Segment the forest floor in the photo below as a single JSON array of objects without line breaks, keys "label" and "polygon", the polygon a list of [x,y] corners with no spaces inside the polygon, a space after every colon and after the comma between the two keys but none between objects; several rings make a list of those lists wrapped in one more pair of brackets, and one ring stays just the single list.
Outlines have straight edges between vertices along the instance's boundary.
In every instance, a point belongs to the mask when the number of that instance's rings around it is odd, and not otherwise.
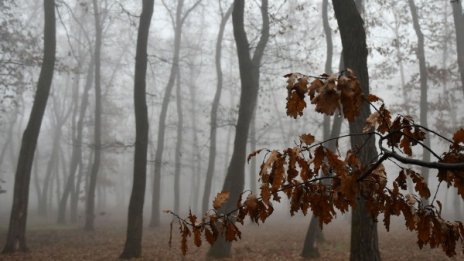
[{"label": "forest floor", "polygon": [[[125,242],[125,230],[121,223],[111,226],[111,222],[104,222],[100,220],[96,231],[92,233],[86,232],[76,227],[56,226],[33,224],[29,224],[27,236],[30,252],[25,254],[0,255],[0,260],[61,260],[65,261],[80,260],[117,260]],[[224,260],[303,260],[300,256],[302,245],[310,218],[295,217],[276,220],[258,226],[251,224],[240,227],[242,231],[242,240],[233,243],[233,257]],[[427,246],[420,250],[416,243],[416,234],[405,230],[401,223],[392,226],[390,232],[386,232],[379,221],[379,241],[382,260],[464,260],[461,247],[458,243],[457,249],[458,255],[453,258],[448,258],[441,249],[431,249]],[[137,260],[205,260],[208,244],[205,240],[200,248],[195,247],[189,241],[189,249],[185,258],[182,257],[180,249],[180,239],[178,227],[174,224],[172,248],[168,247],[169,235],[169,223],[157,229],[148,229],[144,230],[143,251],[143,258]],[[349,221],[343,219],[324,227],[325,243],[319,245],[320,257],[312,260],[349,260]],[[6,228],[3,223],[0,229],[0,246],[3,246],[6,234]]]}]

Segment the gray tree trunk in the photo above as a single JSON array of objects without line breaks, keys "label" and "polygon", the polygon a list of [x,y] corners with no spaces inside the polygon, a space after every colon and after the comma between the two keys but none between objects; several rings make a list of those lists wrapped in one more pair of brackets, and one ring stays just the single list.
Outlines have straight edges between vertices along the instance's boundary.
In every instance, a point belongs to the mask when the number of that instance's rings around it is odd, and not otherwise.
[{"label": "gray tree trunk", "polygon": [[139,24],[136,55],[136,60],[134,82],[134,101],[136,125],[136,139],[134,157],[134,178],[128,213],[128,221],[126,242],[120,258],[124,259],[137,258],[141,256],[141,247],[143,227],[143,209],[146,185],[148,134],[149,125],[148,122],[148,114],[146,102],[146,82],[147,60],[147,48],[149,32],[154,5],[154,0],[143,0],[142,12]]},{"label": "gray tree trunk", "polygon": [[6,243],[2,253],[11,253],[18,250],[23,251],[27,251],[26,236],[25,236],[28,208],[29,188],[31,176],[31,170],[41,125],[47,102],[51,86],[53,76],[55,60],[56,40],[55,0],[44,0],[44,15],[45,19],[44,30],[44,54],[35,97],[27,126],[23,134],[21,146],[15,178],[13,201]]},{"label": "gray tree trunk", "polygon": [[[428,88],[427,84],[428,78],[425,55],[424,44],[424,36],[420,27],[418,15],[416,6],[413,0],[408,0],[408,2],[412,16],[413,25],[418,39],[418,43],[416,51],[416,54],[419,61],[420,85],[420,124],[425,127],[428,127]],[[422,159],[426,162],[430,162],[430,156],[431,154],[429,150],[423,147],[423,154]],[[422,167],[421,170],[422,175],[427,183],[428,182],[429,174],[429,168]],[[424,145],[428,148],[430,148],[430,139],[424,139]]]},{"label": "gray tree trunk", "polygon": [[450,1],[452,6],[454,22],[456,34],[456,40],[457,56],[458,66],[461,78],[461,82],[463,93],[464,91],[464,16],[462,6],[462,0],[453,0],[455,1]]},{"label": "gray tree trunk", "polygon": [[95,22],[96,37],[94,58],[95,60],[95,97],[94,142],[94,157],[89,179],[89,184],[86,197],[86,209],[84,230],[94,231],[95,211],[95,195],[97,178],[100,166],[101,156],[101,124],[102,105],[101,74],[101,57],[102,35],[102,29],[99,8],[97,4],[97,0],[93,0],[93,7]]},{"label": "gray tree trunk", "polygon": [[[219,211],[227,212],[236,207],[236,202],[244,187],[244,179],[246,152],[250,122],[254,111],[255,110],[259,87],[259,69],[261,61],[269,36],[269,27],[268,4],[268,0],[262,0],[261,8],[262,22],[261,36],[252,58],[250,56],[249,45],[244,26],[244,0],[236,0],[234,3],[234,9],[232,13],[234,35],[237,48],[241,85],[241,89],[239,111],[239,115],[237,121],[233,152],[223,187],[223,191],[231,192],[229,199]],[[225,257],[230,256],[231,243],[225,241],[224,237],[220,237],[209,250],[208,255],[212,257]]]},{"label": "gray tree trunk", "polygon": [[207,172],[206,174],[204,190],[202,202],[202,213],[206,213],[208,211],[210,204],[210,197],[213,177],[215,170],[216,148],[217,124],[217,114],[221,97],[223,84],[223,75],[221,63],[222,43],[224,32],[225,26],[227,22],[231,15],[233,9],[233,5],[231,5],[221,19],[218,36],[217,35],[215,54],[215,62],[217,78],[217,82],[215,95],[213,100],[211,112],[210,117],[210,142],[208,162]]},{"label": "gray tree trunk", "polygon": [[[343,49],[343,58],[345,66],[354,70],[361,84],[362,90],[365,96],[369,94],[369,80],[367,64],[367,57],[368,53],[366,43],[366,36],[361,16],[353,0],[333,0],[333,6],[340,31]],[[367,210],[365,205],[365,201],[360,196],[356,203],[356,208],[353,209],[352,218],[350,260],[363,261],[373,261],[380,260],[380,254],[378,246],[378,241],[377,224]],[[362,148],[358,153],[358,157],[365,166],[377,155],[374,137],[356,136],[351,136],[351,146],[354,148]],[[359,116],[354,121],[349,124],[350,129],[350,133],[361,133],[366,119],[370,114],[370,109],[368,104],[364,103]]]}]

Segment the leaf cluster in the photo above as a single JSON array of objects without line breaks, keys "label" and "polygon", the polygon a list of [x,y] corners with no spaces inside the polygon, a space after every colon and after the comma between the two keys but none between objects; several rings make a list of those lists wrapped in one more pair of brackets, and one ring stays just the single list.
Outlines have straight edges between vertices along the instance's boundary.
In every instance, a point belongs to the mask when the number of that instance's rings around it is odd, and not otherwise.
[{"label": "leaf cluster", "polygon": [[[367,164],[363,164],[357,154],[358,150],[350,149],[343,155],[338,151],[333,151],[324,146],[327,141],[315,143],[315,137],[310,134],[300,135],[300,143],[293,147],[280,150],[261,149],[250,154],[248,160],[259,153],[266,153],[260,168],[260,196],[249,192],[243,200],[246,191],[239,196],[236,209],[226,213],[220,211],[222,204],[229,199],[229,192],[220,192],[213,201],[214,210],[204,215],[200,223],[191,212],[187,219],[183,219],[172,213],[179,219],[182,238],[182,250],[185,255],[187,249],[186,240],[193,233],[195,243],[198,247],[201,243],[201,233],[211,245],[220,236],[229,241],[238,240],[241,235],[235,223],[243,223],[247,216],[254,223],[264,222],[273,212],[273,202],[279,202],[282,196],[287,197],[290,203],[290,215],[300,211],[305,215],[310,211],[320,220],[320,227],[331,222],[338,213],[344,213],[358,204],[365,204],[373,219],[377,220],[382,213],[384,226],[389,230],[391,216],[404,216],[406,228],[417,233],[418,244],[421,248],[427,244],[432,248],[441,247],[448,256],[456,255],[456,246],[459,242],[464,253],[464,227],[461,221],[448,221],[441,217],[442,203],[436,199],[436,192],[429,204],[428,200],[431,196],[430,188],[423,177],[412,169],[411,165],[438,169],[438,180],[456,188],[464,200],[464,129],[458,130],[450,140],[435,132],[415,123],[411,117],[399,115],[392,120],[391,114],[381,99],[374,95],[364,96],[361,91],[360,84],[354,73],[349,69],[341,73],[330,76],[326,74],[316,77],[307,76],[298,73],[285,75],[288,85],[287,114],[294,118],[301,116],[306,105],[305,98],[309,97],[316,111],[332,116],[337,111],[350,121],[357,117],[364,102],[374,107],[374,112],[367,118],[363,133],[353,133],[336,138],[349,137],[355,135],[374,135],[378,137],[379,157]],[[437,135],[450,143],[449,150],[440,156],[431,149],[425,146],[423,142],[430,133]],[[413,159],[413,146],[421,146],[429,150],[438,159],[435,163]],[[389,186],[387,180],[387,171],[382,163],[387,160],[394,162],[401,170],[397,173],[389,173],[393,179]],[[407,178],[412,181],[414,194],[408,193]]]}]

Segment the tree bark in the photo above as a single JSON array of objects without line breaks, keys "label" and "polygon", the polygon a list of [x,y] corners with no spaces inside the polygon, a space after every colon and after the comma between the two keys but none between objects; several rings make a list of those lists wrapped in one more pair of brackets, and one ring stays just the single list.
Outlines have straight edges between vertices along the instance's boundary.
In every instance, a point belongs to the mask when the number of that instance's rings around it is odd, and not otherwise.
[{"label": "tree bark", "polygon": [[5,246],[2,253],[12,253],[19,249],[21,251],[27,251],[27,247],[25,234],[28,209],[29,188],[31,176],[31,170],[40,129],[48,98],[52,81],[55,61],[56,37],[55,0],[44,0],[44,15],[45,19],[44,30],[44,54],[35,97],[27,126],[23,134],[20,152],[15,177],[13,201],[8,232]]},{"label": "tree bark", "polygon": [[[366,43],[366,36],[361,16],[353,0],[333,0],[333,6],[340,31],[343,49],[343,58],[345,66],[354,70],[361,84],[362,90],[365,95],[369,95],[369,80],[367,64],[367,57],[368,53]],[[365,205],[365,200],[359,197],[356,203],[356,208],[353,209],[352,220],[350,260],[362,261],[367,260],[373,261],[380,260],[380,255],[378,247],[378,242],[377,225],[373,218],[368,212]],[[363,165],[368,165],[377,154],[373,137],[357,136],[351,136],[351,146],[354,148],[360,148],[358,152],[358,156]],[[368,104],[364,102],[359,116],[354,121],[349,124],[350,133],[361,133],[364,125],[365,120],[370,114],[370,109]]]},{"label": "tree bark", "polygon": [[94,58],[95,60],[95,94],[94,135],[94,158],[90,174],[89,185],[86,198],[86,216],[84,229],[88,231],[94,231],[95,211],[95,195],[97,178],[100,166],[101,156],[101,116],[102,112],[101,83],[101,57],[102,35],[102,29],[100,15],[100,11],[97,4],[97,0],[93,0],[93,7],[95,22],[96,37]]},{"label": "tree bark", "polygon": [[216,68],[217,80],[216,90],[212,105],[210,117],[210,142],[208,162],[205,184],[202,202],[202,213],[206,213],[208,211],[213,177],[215,170],[216,148],[217,124],[217,114],[221,97],[223,84],[223,75],[221,62],[222,44],[225,26],[227,22],[231,15],[233,9],[233,5],[231,5],[221,19],[219,30],[216,43],[215,64]]},{"label": "tree bark", "polygon": [[148,114],[146,102],[146,82],[147,60],[147,48],[149,32],[154,5],[154,0],[143,0],[142,12],[140,18],[138,33],[134,82],[134,99],[136,131],[136,137],[134,157],[134,178],[128,213],[128,218],[127,235],[124,249],[120,257],[124,259],[137,258],[141,256],[141,248],[143,225],[143,209],[146,185],[148,134],[149,125],[148,122]]},{"label": "tree bark", "polygon": [[[261,8],[262,22],[261,36],[252,58],[250,56],[248,39],[244,27],[244,0],[235,0],[234,5],[234,9],[232,13],[234,38],[236,42],[241,84],[240,102],[234,144],[234,148],[223,187],[223,191],[230,192],[229,200],[224,204],[220,211],[227,212],[236,207],[236,202],[244,187],[244,179],[246,152],[250,122],[254,111],[255,110],[259,87],[259,69],[261,61],[269,36],[268,0],[262,0]],[[209,250],[208,255],[212,257],[225,257],[230,256],[231,243],[225,241],[224,237],[220,237]]]},{"label": "tree bark", "polygon": [[455,0],[450,2],[452,6],[454,22],[456,34],[456,40],[457,56],[458,66],[461,78],[461,86],[464,93],[464,16],[462,6],[462,0]]}]

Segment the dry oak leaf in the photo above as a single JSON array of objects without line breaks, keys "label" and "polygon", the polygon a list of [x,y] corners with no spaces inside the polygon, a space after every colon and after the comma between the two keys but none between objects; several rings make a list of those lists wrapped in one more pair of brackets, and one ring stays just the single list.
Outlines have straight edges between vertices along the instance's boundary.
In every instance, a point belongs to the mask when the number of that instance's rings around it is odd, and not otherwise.
[{"label": "dry oak leaf", "polygon": [[218,209],[226,202],[230,195],[230,192],[221,192],[217,194],[213,202],[213,207],[216,209]]},{"label": "dry oak leaf", "polygon": [[299,137],[301,142],[305,143],[306,145],[310,145],[315,142],[315,137],[312,135],[308,133],[309,134],[304,134]]},{"label": "dry oak leaf", "polygon": [[289,92],[287,99],[287,106],[286,104],[287,111],[287,115],[292,117],[296,119],[298,116],[302,116],[303,115],[303,111],[306,106],[306,102],[304,100],[304,96],[302,96],[296,92]]},{"label": "dry oak leaf", "polygon": [[453,137],[453,141],[457,144],[460,143],[464,143],[464,129],[462,128],[460,129],[454,133]]}]

